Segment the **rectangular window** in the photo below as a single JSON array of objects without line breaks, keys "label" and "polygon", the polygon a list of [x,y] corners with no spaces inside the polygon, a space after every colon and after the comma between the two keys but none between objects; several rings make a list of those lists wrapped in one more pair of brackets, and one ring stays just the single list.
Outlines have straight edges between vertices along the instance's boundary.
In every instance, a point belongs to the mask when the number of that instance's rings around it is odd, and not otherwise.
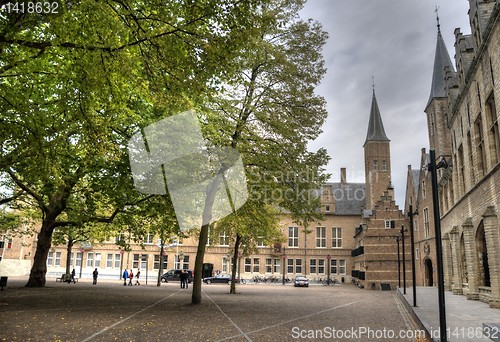
[{"label": "rectangular window", "polygon": [[272,273],[272,259],[270,258],[266,258],[266,273]]},{"label": "rectangular window", "polygon": [[388,229],[394,229],[395,227],[395,220],[385,220],[385,228]]},{"label": "rectangular window", "polygon": [[298,247],[298,231],[299,231],[298,227],[288,227],[288,247]]},{"label": "rectangular window", "polygon": [[318,259],[318,273],[323,274],[325,273],[325,259]]},{"label": "rectangular window", "polygon": [[339,274],[344,275],[346,274],[346,260],[344,259],[340,259],[339,262]]},{"label": "rectangular window", "polygon": [[55,266],[60,266],[61,264],[61,252],[56,252],[55,257]]},{"label": "rectangular window", "polygon": [[331,270],[330,271],[332,275],[336,275],[338,272],[337,264],[337,260],[336,259],[332,259],[331,261],[331,265],[330,266]]},{"label": "rectangular window", "polygon": [[100,267],[101,257],[101,253],[95,253],[95,258],[94,267],[95,267],[99,268]]},{"label": "rectangular window", "polygon": [[302,274],[302,259],[295,259],[295,273],[300,274]]},{"label": "rectangular window", "polygon": [[81,252],[77,252],[76,255],[76,261],[75,266],[81,266],[82,264],[82,256],[83,256]]},{"label": "rectangular window", "polygon": [[133,268],[135,269],[139,267],[139,259],[140,255],[138,254],[133,254]]},{"label": "rectangular window", "polygon": [[373,169],[376,171],[378,171],[378,162],[379,161],[375,160],[373,162]]},{"label": "rectangular window", "polygon": [[112,268],[113,266],[113,254],[107,254],[106,261],[106,268]]},{"label": "rectangular window", "polygon": [[458,172],[460,183],[459,182],[461,193],[465,193],[466,186],[465,185],[465,171],[463,145],[461,144],[458,149]]},{"label": "rectangular window", "polygon": [[278,273],[282,272],[280,270],[280,265],[281,259],[279,258],[274,258],[274,265],[273,269],[274,273]]},{"label": "rectangular window", "polygon": [[317,272],[317,266],[316,259],[310,259],[310,266],[309,264],[310,268],[309,269],[311,274],[316,274]]},{"label": "rectangular window", "polygon": [[387,171],[387,162],[388,161],[384,160],[382,162],[382,171]]},{"label": "rectangular window", "polygon": [[419,260],[419,248],[415,248],[415,259],[418,260]]},{"label": "rectangular window", "polygon": [[332,228],[332,248],[342,248],[342,228],[339,228],[336,227]]},{"label": "rectangular window", "polygon": [[328,213],[330,212],[330,207],[331,206],[327,205],[325,207],[325,212]]},{"label": "rectangular window", "polygon": [[89,267],[93,267],[94,265],[94,253],[92,252],[88,252],[87,255],[87,261],[86,266]]},{"label": "rectangular window", "polygon": [[[183,259],[183,263],[182,268],[187,270],[187,269],[191,268],[189,267],[190,261],[190,256],[188,255],[184,255]],[[145,264],[144,267],[145,269]]]},{"label": "rectangular window", "polygon": [[257,239],[257,247],[266,247],[264,239],[264,237],[260,236]]},{"label": "rectangular window", "polygon": [[[160,265],[160,256],[159,254],[155,254],[154,257],[154,266],[153,264],[154,269],[159,269]],[[168,268],[168,255],[166,255],[164,256],[163,265],[163,270],[169,269]]]},{"label": "rectangular window", "polygon": [[493,93],[489,97],[486,103],[486,112],[488,123],[488,136],[490,148],[490,154],[492,162],[492,166],[496,165],[500,160],[500,137],[498,119],[495,103],[495,99]]},{"label": "rectangular window", "polygon": [[251,258],[245,258],[244,271],[244,272],[249,273],[250,273],[252,269],[252,265]]},{"label": "rectangular window", "polygon": [[474,125],[475,129],[475,140],[477,155],[477,164],[476,164],[479,175],[481,178],[486,172],[486,151],[484,141],[481,113],[480,112],[476,120]]},{"label": "rectangular window", "polygon": [[229,236],[225,230],[219,233],[219,245],[222,246],[229,246]]},{"label": "rectangular window", "polygon": [[253,272],[255,273],[259,273],[260,271],[260,258],[253,258]]},{"label": "rectangular window", "polygon": [[150,233],[148,233],[144,238],[144,244],[153,244],[154,242],[154,234]]},{"label": "rectangular window", "polygon": [[325,248],[326,246],[326,227],[316,227],[316,247],[319,248]]},{"label": "rectangular window", "polygon": [[47,265],[49,266],[53,266],[54,252],[49,251],[47,259]]},{"label": "rectangular window", "polygon": [[222,264],[222,273],[229,273],[229,270],[230,258],[226,257],[223,257]]},{"label": "rectangular window", "polygon": [[[472,147],[472,140],[470,130],[467,135],[467,144],[469,163],[469,170],[472,187],[476,182],[475,179],[474,168],[475,170],[474,163],[474,159]],[[452,196],[452,200],[453,202],[453,198]]]},{"label": "rectangular window", "polygon": [[124,242],[124,238],[123,234],[119,234],[119,235],[115,237],[115,243],[118,244],[122,243]]},{"label": "rectangular window", "polygon": [[120,253],[116,253],[114,256],[114,263],[113,267],[116,268],[120,268],[121,260],[121,255]]},{"label": "rectangular window", "polygon": [[424,237],[427,238],[430,236],[430,225],[428,208],[424,208],[423,210],[424,218]]},{"label": "rectangular window", "polygon": [[294,259],[287,259],[287,273],[294,273]]}]

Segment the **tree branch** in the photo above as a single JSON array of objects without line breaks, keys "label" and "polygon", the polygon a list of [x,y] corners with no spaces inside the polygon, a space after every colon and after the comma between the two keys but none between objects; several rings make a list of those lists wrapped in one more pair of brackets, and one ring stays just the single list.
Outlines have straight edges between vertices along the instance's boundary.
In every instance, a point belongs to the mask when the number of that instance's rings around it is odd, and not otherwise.
[{"label": "tree branch", "polygon": [[17,185],[28,194],[35,199],[38,204],[43,211],[47,213],[48,209],[43,200],[39,195],[35,193],[35,191],[31,189],[20,180],[14,173],[11,169],[7,169],[6,171]]}]

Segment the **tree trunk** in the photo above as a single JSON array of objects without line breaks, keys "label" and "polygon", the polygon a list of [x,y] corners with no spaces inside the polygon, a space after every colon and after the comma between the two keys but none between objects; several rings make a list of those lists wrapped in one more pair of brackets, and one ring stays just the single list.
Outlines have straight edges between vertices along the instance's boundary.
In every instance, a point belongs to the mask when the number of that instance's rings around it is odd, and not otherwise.
[{"label": "tree trunk", "polygon": [[192,304],[201,304],[201,294],[202,276],[204,256],[207,242],[208,240],[208,232],[212,216],[212,212],[215,196],[222,182],[222,176],[225,169],[221,168],[214,179],[207,185],[207,194],[205,199],[202,222],[207,222],[202,225],[199,238],[195,263],[192,298]]},{"label": "tree trunk", "polygon": [[201,291],[202,279],[203,267],[204,255],[208,238],[208,229],[210,225],[207,223],[201,227],[200,235],[199,240],[196,257],[195,263],[193,285],[192,300],[192,304],[201,304]]},{"label": "tree trunk", "polygon": [[28,282],[25,286],[28,287],[44,287],[46,282],[47,262],[47,258],[51,245],[52,236],[53,230],[53,226],[54,220],[50,219],[46,217],[42,224],[41,230],[38,234],[37,246]]},{"label": "tree trunk", "polygon": [[66,267],[66,274],[68,274],[70,273],[71,261],[71,256],[72,248],[74,244],[74,241],[70,239],[67,244],[67,250]]},{"label": "tree trunk", "polygon": [[163,271],[164,257],[164,244],[163,235],[161,235],[161,239],[160,258],[160,262],[157,281],[157,286],[160,286],[161,284],[161,276]]},{"label": "tree trunk", "polygon": [[[238,233],[236,236],[234,251],[232,267],[231,272],[231,277],[230,294],[235,294],[236,292],[236,278],[237,264],[240,268],[241,266],[242,265],[238,265],[239,251],[239,247],[241,239],[241,237]],[[241,281],[241,278],[237,280]]]}]

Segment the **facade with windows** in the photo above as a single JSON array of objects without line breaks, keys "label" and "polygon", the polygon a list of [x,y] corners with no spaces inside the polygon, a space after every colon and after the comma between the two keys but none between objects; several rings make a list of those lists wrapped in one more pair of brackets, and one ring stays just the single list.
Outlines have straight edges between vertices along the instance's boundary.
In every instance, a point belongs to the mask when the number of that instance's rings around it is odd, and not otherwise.
[{"label": "facade with windows", "polygon": [[[444,158],[449,166],[438,170],[440,219],[441,223],[445,288],[456,294],[466,295],[468,299],[480,300],[488,303],[493,307],[500,307],[500,230],[498,214],[500,209],[500,137],[499,133],[500,63],[500,0],[470,1],[469,20],[471,24],[471,34],[465,36],[460,29],[455,29],[455,70],[442,39],[438,24],[438,42],[430,97],[426,109],[429,132],[430,148],[436,151],[437,163]],[[420,180],[413,192],[418,195],[414,207],[418,208],[417,231],[422,240],[418,246],[420,262],[419,284],[433,286],[435,281],[435,241],[431,198],[424,193],[432,191],[424,182],[430,183],[430,177],[425,169],[426,161],[420,164]],[[412,195],[407,193],[407,203]]]}]

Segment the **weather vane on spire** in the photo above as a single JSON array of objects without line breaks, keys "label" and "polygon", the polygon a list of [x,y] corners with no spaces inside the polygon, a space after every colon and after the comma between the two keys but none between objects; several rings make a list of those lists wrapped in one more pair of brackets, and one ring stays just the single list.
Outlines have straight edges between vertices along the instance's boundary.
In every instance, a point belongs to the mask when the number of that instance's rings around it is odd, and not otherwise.
[{"label": "weather vane on spire", "polygon": [[372,84],[373,94],[375,90],[375,86],[374,77],[372,74]]},{"label": "weather vane on spire", "polygon": [[439,13],[438,15],[439,6],[436,5],[435,11],[436,15],[437,25],[438,30],[438,34],[441,35],[440,28]]}]

